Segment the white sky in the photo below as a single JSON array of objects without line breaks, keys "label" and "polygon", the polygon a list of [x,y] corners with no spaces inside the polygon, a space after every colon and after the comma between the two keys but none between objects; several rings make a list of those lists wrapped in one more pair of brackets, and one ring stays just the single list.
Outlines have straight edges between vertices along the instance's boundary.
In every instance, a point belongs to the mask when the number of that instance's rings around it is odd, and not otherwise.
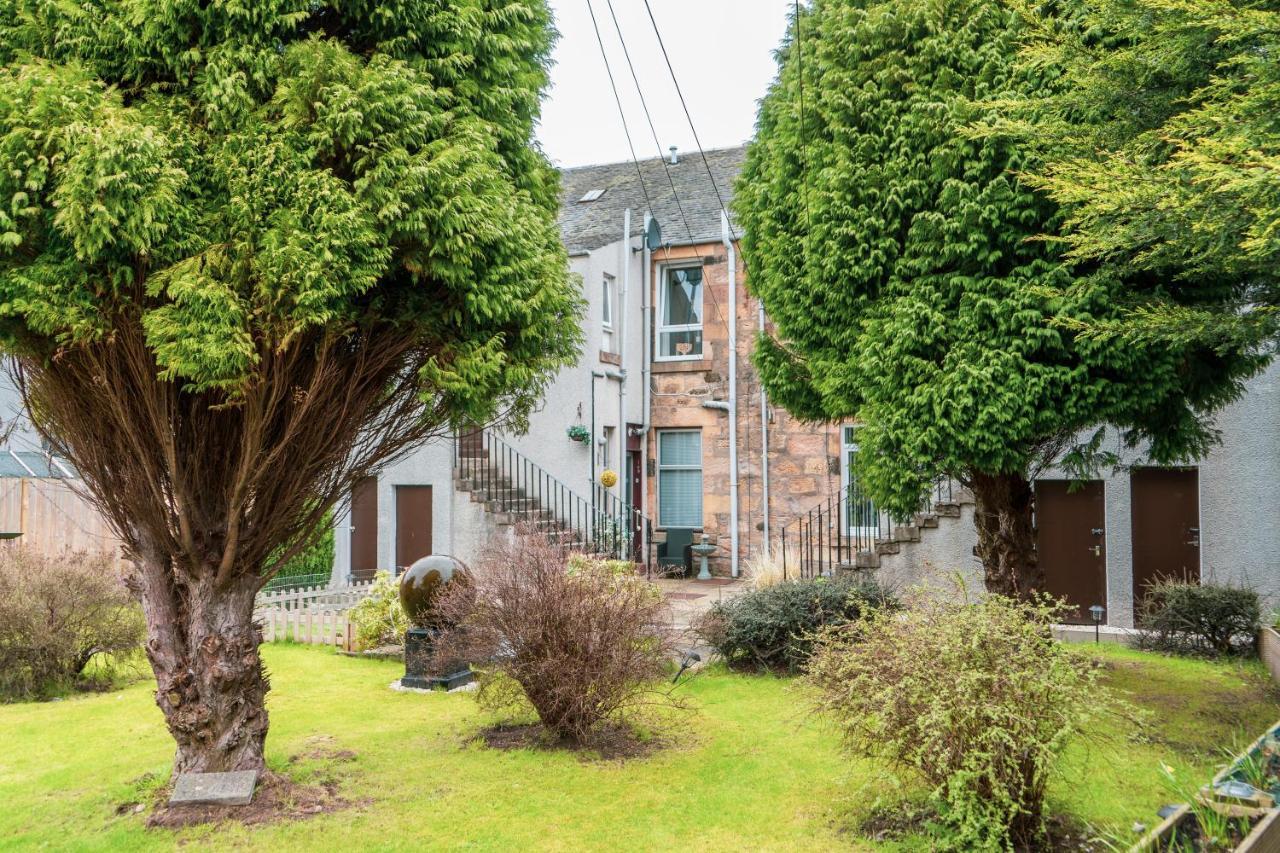
[{"label": "white sky", "polygon": [[[752,135],[759,100],[777,72],[773,54],[783,37],[794,0],[649,0],[703,146],[708,149],[741,144]],[[561,36],[555,52],[552,85],[543,106],[538,136],[548,156],[560,167],[629,160],[630,155],[585,0],[550,0]],[[693,137],[681,108],[642,0],[612,0],[664,153],[672,143],[685,152],[695,150]],[[591,0],[623,104],[636,152],[641,159],[658,156],[606,0]]]}]

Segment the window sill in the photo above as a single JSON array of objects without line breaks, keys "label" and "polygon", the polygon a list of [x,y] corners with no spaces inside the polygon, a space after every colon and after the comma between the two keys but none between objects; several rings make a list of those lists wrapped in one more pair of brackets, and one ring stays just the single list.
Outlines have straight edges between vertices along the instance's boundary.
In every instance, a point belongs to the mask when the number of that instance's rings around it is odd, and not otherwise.
[{"label": "window sill", "polygon": [[598,354],[599,360],[600,362],[617,366],[622,366],[622,360],[620,354],[606,350],[600,350]]},{"label": "window sill", "polygon": [[677,360],[655,360],[652,365],[652,373],[699,372],[704,372],[712,369],[712,360],[705,357],[699,359]]}]

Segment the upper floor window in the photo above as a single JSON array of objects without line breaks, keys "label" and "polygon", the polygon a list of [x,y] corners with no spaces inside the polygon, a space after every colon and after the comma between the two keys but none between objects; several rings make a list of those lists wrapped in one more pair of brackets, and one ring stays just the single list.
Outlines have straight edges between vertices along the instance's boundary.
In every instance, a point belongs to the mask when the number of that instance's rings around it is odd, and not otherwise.
[{"label": "upper floor window", "polygon": [[655,353],[658,360],[701,358],[703,351],[703,269],[699,266],[687,267],[670,267],[663,270],[659,291],[658,342]]},{"label": "upper floor window", "polygon": [[603,348],[607,351],[613,351],[615,284],[613,276],[605,274],[602,280],[601,305],[601,323],[603,335]]}]

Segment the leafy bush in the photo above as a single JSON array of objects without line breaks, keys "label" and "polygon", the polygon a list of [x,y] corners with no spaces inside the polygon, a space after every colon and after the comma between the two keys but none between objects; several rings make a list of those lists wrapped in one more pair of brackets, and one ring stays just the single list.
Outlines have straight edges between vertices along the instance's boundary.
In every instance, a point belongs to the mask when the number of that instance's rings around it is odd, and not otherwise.
[{"label": "leafy bush", "polygon": [[385,572],[379,572],[375,578],[368,595],[350,611],[348,617],[353,629],[353,645],[358,650],[367,650],[381,646],[400,644],[408,627],[408,622],[400,602],[398,582]]},{"label": "leafy bush", "polygon": [[1258,631],[1261,625],[1262,609],[1259,593],[1251,589],[1222,585],[1203,585],[1176,579],[1163,579],[1151,584],[1140,608],[1139,623],[1147,631],[1139,638],[1144,647],[1167,651],[1218,656],[1252,649]]},{"label": "leafy bush", "polygon": [[812,651],[816,632],[825,626],[845,624],[857,619],[871,608],[894,607],[895,601],[889,593],[872,582],[845,578],[832,580],[819,578],[815,580],[789,580],[750,590],[733,599],[716,603],[695,627],[703,639],[717,650],[731,667],[796,671],[807,661]]},{"label": "leafy bush", "polygon": [[574,558],[571,569],[563,552],[540,535],[521,535],[493,546],[477,563],[472,583],[445,594],[440,605],[443,623],[451,625],[437,641],[439,659],[479,661],[480,703],[491,709],[514,709],[531,706],[547,731],[559,740],[582,744],[606,721],[616,721],[643,704],[669,702],[670,694],[661,685],[674,652],[662,626],[666,606],[660,591],[629,568],[621,573],[613,563]]},{"label": "leafy bush", "polygon": [[67,551],[55,558],[22,547],[0,550],[0,697],[8,699],[42,698],[72,687],[94,687],[110,674],[109,668],[90,678],[86,668],[101,655],[120,661],[141,648],[144,628],[141,610],[119,574],[110,555]]},{"label": "leafy bush", "polygon": [[1044,835],[1043,807],[1046,785],[1060,750],[1091,714],[1109,703],[1087,658],[1050,639],[1050,625],[1060,616],[1060,606],[989,596],[974,605],[921,600],[902,612],[874,609],[856,623],[822,631],[808,668],[807,681],[814,688],[816,707],[837,724],[850,751],[888,761],[893,766],[916,773],[932,786],[953,834],[943,841],[961,849],[1005,849],[1013,846],[1034,848]]}]

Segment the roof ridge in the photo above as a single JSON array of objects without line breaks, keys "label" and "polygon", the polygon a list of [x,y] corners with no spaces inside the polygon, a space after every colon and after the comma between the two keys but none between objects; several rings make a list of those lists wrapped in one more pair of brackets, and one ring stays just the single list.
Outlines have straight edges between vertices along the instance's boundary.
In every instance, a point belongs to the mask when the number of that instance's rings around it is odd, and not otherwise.
[{"label": "roof ridge", "polygon": [[[565,174],[591,169],[597,169],[611,167],[630,166],[634,164],[630,159],[598,163],[586,164],[568,167],[558,167],[558,171]],[[708,155],[745,150],[748,143],[705,149],[701,152]],[[667,156],[655,157],[640,158],[638,162],[642,165],[667,161]],[[688,156],[699,156],[695,148],[693,154]]]}]

